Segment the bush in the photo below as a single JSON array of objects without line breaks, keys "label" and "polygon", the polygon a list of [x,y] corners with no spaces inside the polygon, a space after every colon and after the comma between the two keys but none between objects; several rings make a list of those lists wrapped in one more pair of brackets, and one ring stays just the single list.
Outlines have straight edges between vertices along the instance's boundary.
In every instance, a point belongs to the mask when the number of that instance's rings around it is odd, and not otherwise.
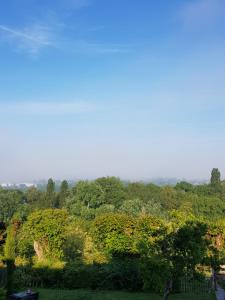
[{"label": "bush", "polygon": [[114,256],[125,256],[130,255],[130,256],[134,255],[134,257],[137,253],[135,243],[136,241],[134,236],[135,228],[135,220],[127,215],[123,214],[117,214],[119,213],[113,214],[112,213],[97,217],[94,222],[94,226],[92,234],[93,234],[93,237],[100,249],[106,251]]},{"label": "bush", "polygon": [[145,290],[148,290],[152,292],[159,293],[163,292],[166,282],[169,277],[170,272],[168,264],[162,260],[154,257],[150,258],[146,258],[142,260],[141,267],[141,271],[143,275],[144,287]]},{"label": "bush", "polygon": [[[48,209],[44,210],[40,210],[36,211],[29,215],[28,220],[24,224],[22,230],[26,237],[27,235],[27,240],[37,245],[35,250],[39,260],[46,258],[56,259],[61,259],[63,256],[63,250],[62,248],[65,241],[65,228],[68,223],[68,214],[65,210],[55,209]],[[26,246],[20,245],[24,252],[24,247],[26,250]],[[25,254],[29,257],[28,253],[22,253]],[[29,252],[32,250],[29,248]]]},{"label": "bush", "polygon": [[125,258],[121,259],[118,258],[113,260],[108,264],[104,264],[82,265],[78,266],[74,264],[66,266],[63,273],[63,280],[65,288],[88,288],[95,289],[130,290],[140,290],[143,286],[141,275],[139,271],[138,260],[134,259]]},{"label": "bush", "polygon": [[128,258],[114,258],[108,265],[104,265],[107,271],[107,275],[104,279],[102,283],[102,287],[103,289],[106,285],[106,288],[110,289],[119,290],[129,290],[133,291],[141,289],[143,285],[142,278],[139,268],[139,259],[135,258],[131,258],[127,257]]},{"label": "bush", "polygon": [[63,269],[52,269],[48,267],[37,268],[30,266],[22,266],[17,268],[14,274],[15,282],[15,284],[18,290],[19,289],[29,287],[45,287],[54,288],[60,286],[58,287],[63,287],[62,281],[63,275]]},{"label": "bush", "polygon": [[17,289],[32,287],[58,288],[77,289],[79,288],[96,289],[138,290],[142,288],[142,278],[139,269],[139,264],[138,259],[124,258],[113,259],[109,264],[100,264],[86,265],[79,263],[72,263],[68,264],[63,268],[58,268],[43,267],[21,266],[17,268],[14,274],[15,280],[15,285]]},{"label": "bush", "polygon": [[91,279],[93,275],[89,270],[89,267],[87,266],[75,264],[69,264],[64,268],[62,281],[65,288],[73,289],[80,288],[90,288],[91,284]]},{"label": "bush", "polygon": [[91,295],[86,293],[87,294],[77,295],[75,299],[76,300],[91,300],[92,298],[92,296]]},{"label": "bush", "polygon": [[0,288],[0,300],[5,300],[6,298],[6,291],[2,288]]}]

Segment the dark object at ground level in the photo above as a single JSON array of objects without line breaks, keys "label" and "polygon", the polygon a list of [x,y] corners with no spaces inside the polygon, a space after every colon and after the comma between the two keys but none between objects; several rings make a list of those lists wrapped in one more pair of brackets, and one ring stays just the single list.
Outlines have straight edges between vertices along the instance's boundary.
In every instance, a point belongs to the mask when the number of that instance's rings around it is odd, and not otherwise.
[{"label": "dark object at ground level", "polygon": [[38,300],[39,296],[40,295],[36,292],[19,292],[21,293],[17,293],[10,296],[10,300],[22,299],[23,300]]}]

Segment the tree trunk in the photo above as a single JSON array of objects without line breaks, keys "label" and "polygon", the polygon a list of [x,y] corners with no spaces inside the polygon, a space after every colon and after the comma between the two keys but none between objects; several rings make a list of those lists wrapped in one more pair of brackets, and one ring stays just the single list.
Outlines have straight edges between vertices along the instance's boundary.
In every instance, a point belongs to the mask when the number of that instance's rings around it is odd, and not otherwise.
[{"label": "tree trunk", "polygon": [[39,261],[43,260],[44,256],[44,252],[42,246],[36,241],[34,241],[34,249]]},{"label": "tree trunk", "polygon": [[172,289],[172,283],[173,285],[172,279],[171,279],[167,281],[163,297],[163,300],[168,300],[169,294],[171,293]]}]

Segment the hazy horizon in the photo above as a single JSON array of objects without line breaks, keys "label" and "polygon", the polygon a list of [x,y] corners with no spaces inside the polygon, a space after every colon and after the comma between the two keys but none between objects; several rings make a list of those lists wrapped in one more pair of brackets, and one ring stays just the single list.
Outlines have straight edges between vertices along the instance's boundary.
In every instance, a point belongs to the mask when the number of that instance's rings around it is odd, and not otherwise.
[{"label": "hazy horizon", "polygon": [[[102,177],[115,177],[125,182],[144,182],[149,183],[164,184],[171,184],[184,181],[187,182],[199,184],[204,183],[209,183],[211,174],[210,172],[207,179],[207,177],[203,178],[195,178],[173,177],[153,177],[139,178],[141,177],[126,178],[120,177],[112,174],[110,175],[104,175],[96,177],[94,177],[86,176],[74,178],[76,177],[71,178],[61,177],[38,178],[34,179],[30,178],[31,179],[27,178],[23,180],[5,181],[0,181],[0,185],[5,184],[13,184],[11,185],[18,184],[45,184],[50,178],[54,180],[53,181],[57,182],[61,182],[65,180],[71,183],[73,182],[77,182],[81,180],[86,180],[90,181],[95,180]],[[221,175],[221,180],[225,180],[222,176]]]},{"label": "hazy horizon", "polygon": [[153,0],[123,0],[66,0],[46,1],[9,0],[0,2],[0,182],[21,182],[44,178],[93,178],[105,176],[116,176],[130,180],[143,180],[151,178],[166,178],[209,179],[212,168],[217,167],[225,177],[225,53],[225,2],[221,0],[177,0],[173,1]]}]

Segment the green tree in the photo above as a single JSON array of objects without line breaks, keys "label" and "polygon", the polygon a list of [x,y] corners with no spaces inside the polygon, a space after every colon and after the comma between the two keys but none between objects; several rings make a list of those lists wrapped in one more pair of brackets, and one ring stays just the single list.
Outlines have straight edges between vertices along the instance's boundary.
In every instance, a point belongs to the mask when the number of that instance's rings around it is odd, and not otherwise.
[{"label": "green tree", "polygon": [[145,184],[141,182],[132,182],[134,183],[129,183],[127,187],[126,188],[126,195],[125,193],[126,200],[128,200],[139,199],[142,203],[143,204],[147,204],[148,202],[153,203],[160,203],[160,193],[161,189],[160,187],[156,185],[151,183],[149,184]]},{"label": "green tree", "polygon": [[141,213],[144,207],[143,206],[143,202],[138,199],[135,199],[131,200],[125,200],[121,206],[120,209],[120,211],[133,216],[137,215]]},{"label": "green tree", "polygon": [[[159,292],[165,290],[164,299],[167,299],[171,291],[173,286],[178,280],[182,276],[186,275],[193,278],[196,273],[196,266],[206,261],[207,253],[209,247],[209,243],[207,236],[208,227],[206,224],[196,221],[188,221],[179,228],[164,235],[161,235],[161,238],[156,238],[154,243],[149,243],[148,238],[145,245],[141,244],[142,260],[142,266],[145,271],[144,281],[147,286],[151,285],[152,290]],[[158,272],[156,278],[158,282],[154,281],[150,275],[152,268],[149,268],[149,264],[153,264],[156,267],[155,265],[159,264],[159,268],[163,271],[163,264],[166,272],[162,272],[162,276]],[[155,290],[156,287],[159,290]]]},{"label": "green tree", "polygon": [[135,230],[135,222],[134,218],[124,214],[114,213],[98,216],[94,221],[93,226],[93,236],[96,242],[101,249],[109,253],[113,256],[132,256],[137,254],[136,246],[136,242],[134,234]]},{"label": "green tree", "polygon": [[24,223],[22,230],[26,239],[30,239],[32,242],[36,253],[39,260],[46,258],[59,259],[63,258],[63,245],[65,241],[65,229],[68,223],[68,214],[65,210],[55,209],[48,209],[44,210],[39,210],[32,213],[28,218],[27,222]]},{"label": "green tree", "polygon": [[36,187],[31,187],[25,192],[25,196],[27,204],[31,207],[34,208],[38,207],[41,208],[43,201],[43,192],[39,191]]},{"label": "green tree", "polygon": [[213,168],[212,172],[211,173],[211,177],[210,182],[211,186],[215,192],[221,192],[221,176],[220,172],[218,168]]},{"label": "green tree", "polygon": [[161,204],[166,210],[177,209],[179,205],[179,202],[177,197],[177,193],[175,189],[173,187],[169,186],[166,186],[162,188],[160,195],[161,200]]},{"label": "green tree", "polygon": [[0,221],[7,223],[9,223],[14,214],[21,209],[24,205],[23,193],[18,191],[14,191],[0,190]]},{"label": "green tree", "polygon": [[5,243],[6,235],[7,237],[6,230],[6,226],[4,222],[0,222],[0,246],[1,246]]},{"label": "green tree", "polygon": [[195,201],[192,202],[192,208],[193,214],[197,217],[201,216],[202,217],[206,220],[210,221],[213,220],[223,219],[225,212],[225,203],[222,199],[218,197],[213,195],[214,196],[195,196]]},{"label": "green tree", "polygon": [[150,199],[149,201],[145,203],[139,199],[133,199],[131,200],[125,200],[121,206],[119,210],[127,214],[135,216],[136,215],[142,214],[161,215],[162,211],[162,209],[161,205],[154,200]]},{"label": "green tree", "polygon": [[194,186],[192,184],[185,181],[180,181],[182,182],[177,183],[175,187],[175,189],[180,190],[186,192],[193,192]]},{"label": "green tree", "polygon": [[224,219],[222,219],[218,221],[208,222],[208,227],[209,227],[207,235],[208,240],[210,244],[207,260],[207,261],[209,265],[210,263],[214,270],[218,270],[220,265],[224,265],[225,255],[225,223]]},{"label": "green tree", "polygon": [[104,203],[105,195],[104,191],[101,186],[97,182],[93,181],[79,181],[73,190],[73,194],[71,196],[68,200],[67,203],[71,211],[73,211],[73,209],[74,204],[76,206],[81,204],[85,206],[87,208],[97,208],[101,206]]},{"label": "green tree", "polygon": [[13,225],[10,225],[7,229],[7,236],[4,247],[4,257],[7,259],[15,259],[16,253],[16,233],[14,228]]},{"label": "green tree", "polygon": [[95,180],[95,183],[99,185],[102,189],[104,193],[104,203],[107,204],[111,204],[115,206],[117,208],[121,205],[125,198],[125,188],[122,182],[119,178],[113,177],[103,177]]},{"label": "green tree", "polygon": [[110,204],[104,204],[102,205],[98,208],[95,209],[95,216],[97,216],[101,215],[115,212],[115,208],[114,205]]},{"label": "green tree", "polygon": [[60,186],[60,190],[58,194],[57,201],[57,205],[55,205],[59,208],[61,208],[65,207],[66,201],[66,199],[68,195],[69,189],[69,185],[67,181],[65,180],[63,180]]},{"label": "green tree", "polygon": [[211,178],[210,182],[212,186],[217,185],[221,183],[221,178],[220,180],[221,175],[219,169],[217,168],[213,168],[212,172],[211,173]]},{"label": "green tree", "polygon": [[44,208],[54,208],[56,203],[55,204],[56,199],[55,194],[55,183],[51,177],[48,181],[46,189],[46,195],[45,199]]}]

